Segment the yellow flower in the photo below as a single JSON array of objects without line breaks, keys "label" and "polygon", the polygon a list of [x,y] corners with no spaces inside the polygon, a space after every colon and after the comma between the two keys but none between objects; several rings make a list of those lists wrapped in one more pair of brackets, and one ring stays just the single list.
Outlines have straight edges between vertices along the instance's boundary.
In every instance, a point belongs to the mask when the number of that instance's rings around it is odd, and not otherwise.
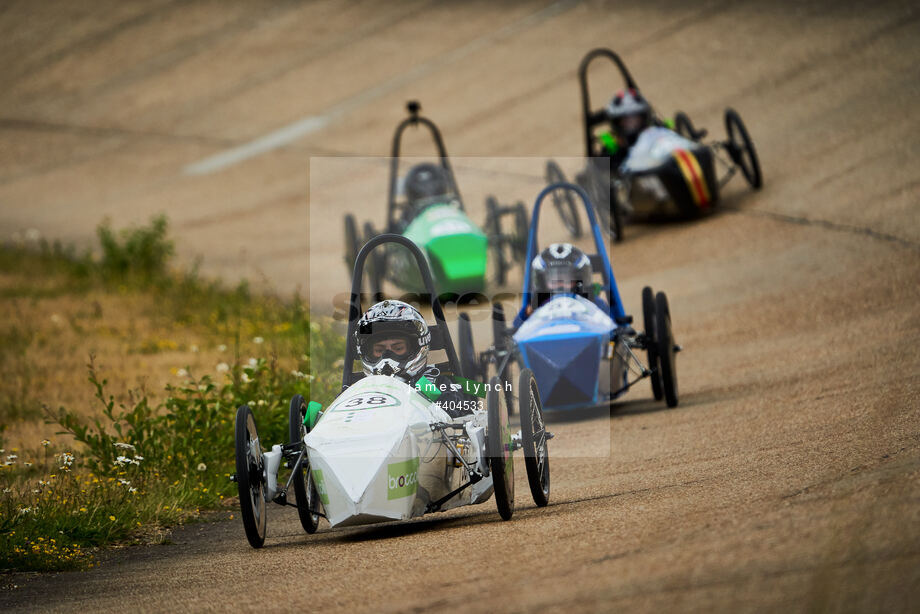
[{"label": "yellow flower", "polygon": [[78,509],[80,510],[79,511],[84,513],[87,512],[87,508],[83,507],[82,507]]},{"label": "yellow flower", "polygon": [[110,515],[109,518],[110,521],[115,521],[116,519],[117,518],[113,515]]}]

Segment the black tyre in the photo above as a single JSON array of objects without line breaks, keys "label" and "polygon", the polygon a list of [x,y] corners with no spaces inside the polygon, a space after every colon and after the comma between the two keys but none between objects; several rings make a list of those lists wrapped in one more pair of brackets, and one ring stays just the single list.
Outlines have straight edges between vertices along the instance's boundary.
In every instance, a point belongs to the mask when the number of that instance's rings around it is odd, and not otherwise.
[{"label": "black tyre", "polygon": [[[307,533],[312,534],[318,529],[319,515],[313,512],[318,506],[319,496],[314,483],[308,458],[304,457],[302,464],[292,481],[301,525]],[[301,443],[308,430],[303,422],[306,415],[307,407],[305,399],[300,395],[294,395],[290,401],[289,422],[289,443]]]},{"label": "black tyre", "polygon": [[514,262],[522,262],[526,256],[529,234],[529,224],[527,210],[522,202],[517,202],[513,208],[514,226],[514,233],[512,241],[512,254]]},{"label": "black tyre", "polygon": [[609,200],[609,215],[610,221],[609,226],[615,242],[621,242],[624,237],[624,203],[621,202],[621,197],[616,187],[616,180],[612,178],[610,183]]},{"label": "black tyre", "polygon": [[[370,291],[373,296],[375,301],[383,300],[382,288],[386,263],[385,260],[385,247],[379,247],[371,252],[368,257],[369,263],[365,268],[369,279]],[[364,239],[365,243],[379,234],[375,230],[370,222],[366,222],[364,226]]]},{"label": "black tyre", "polygon": [[[582,233],[580,220],[574,195],[571,190],[558,189],[553,191],[551,194],[553,204],[560,216],[565,227],[569,231],[573,238],[579,238]],[[546,166],[546,180],[548,184],[561,183],[567,181],[561,169],[555,161],[549,160]]]},{"label": "black tyre", "polygon": [[758,157],[752,141],[746,128],[740,116],[735,110],[728,108],[725,112],[725,125],[728,138],[727,148],[732,159],[741,169],[743,175],[753,189],[760,189],[762,185],[762,175]]},{"label": "black tyre", "polygon": [[253,548],[263,547],[266,533],[266,508],[262,453],[253,413],[247,405],[243,405],[238,408],[235,427],[236,477],[239,495],[242,521],[247,539]]},{"label": "black tyre", "polygon": [[686,138],[695,141],[699,140],[697,133],[692,122],[687,114],[679,110],[675,115],[674,120],[674,131]]},{"label": "black tyre", "polygon": [[668,303],[666,296],[663,292],[657,292],[655,299],[656,338],[658,347],[658,358],[660,367],[662,392],[668,407],[672,408],[678,406],[678,394],[677,375],[675,357],[675,349]]},{"label": "black tyre", "polygon": [[514,502],[514,474],[511,433],[507,405],[505,399],[505,395],[500,393],[502,382],[498,376],[491,378],[486,400],[488,416],[487,452],[491,476],[493,480],[494,494],[499,514],[503,520],[509,520],[513,514]]},{"label": "black tyre", "polygon": [[480,368],[478,359],[475,352],[472,329],[470,319],[468,313],[460,313],[458,323],[458,336],[459,356],[462,375],[464,378],[475,380],[480,377]]},{"label": "black tyre", "polygon": [[648,367],[652,372],[650,378],[653,395],[655,400],[661,400],[663,396],[661,381],[660,365],[658,359],[658,350],[656,330],[655,307],[655,298],[651,287],[645,286],[642,291],[642,298],[643,320],[646,338],[646,345],[648,361]]},{"label": "black tyre", "polygon": [[525,465],[532,497],[537,506],[544,507],[549,503],[550,482],[549,457],[545,425],[542,412],[542,406],[536,381],[530,369],[523,369],[520,375],[518,393],[522,441],[525,458]]},{"label": "black tyre", "polygon": [[501,232],[499,206],[495,197],[490,195],[486,199],[487,217],[485,227],[489,240],[490,281],[499,286],[503,286],[507,281],[507,275],[510,265],[506,260],[503,247],[504,239]]},{"label": "black tyre", "polygon": [[353,271],[359,248],[359,241],[357,229],[357,223],[353,215],[349,214],[344,217],[345,235],[345,261],[348,268],[349,272]]},{"label": "black tyre", "polygon": [[[492,317],[493,343],[496,350],[503,351],[507,349],[507,325],[503,305],[497,302],[492,304]],[[503,371],[495,374],[505,382],[511,382],[513,378],[514,361],[512,360],[506,363]],[[513,391],[507,386],[505,394],[509,415],[514,415]],[[500,368],[500,363],[496,363],[496,369]]]}]

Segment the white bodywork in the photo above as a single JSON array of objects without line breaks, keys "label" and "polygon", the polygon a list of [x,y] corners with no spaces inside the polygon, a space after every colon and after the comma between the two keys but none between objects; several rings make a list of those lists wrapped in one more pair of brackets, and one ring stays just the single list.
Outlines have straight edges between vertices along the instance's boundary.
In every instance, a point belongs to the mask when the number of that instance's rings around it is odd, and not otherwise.
[{"label": "white bodywork", "polygon": [[[360,380],[345,391],[326,409],[317,424],[304,438],[315,482],[328,520],[332,526],[360,524],[392,520],[402,520],[422,515],[430,502],[435,501],[468,481],[467,471],[457,463],[439,428],[432,430],[431,424],[455,422],[438,405],[427,400],[414,388],[395,378],[384,376],[371,376]],[[484,456],[485,413],[477,412],[467,423],[465,431],[471,441],[461,451],[465,461],[478,468]],[[486,477],[445,503],[442,509],[484,501],[492,492],[492,478]]]},{"label": "white bodywork", "polygon": [[651,127],[644,130],[639,136],[622,165],[623,170],[631,172],[639,172],[655,168],[666,162],[670,157],[672,152],[679,149],[694,149],[700,145],[669,129],[661,127]]}]

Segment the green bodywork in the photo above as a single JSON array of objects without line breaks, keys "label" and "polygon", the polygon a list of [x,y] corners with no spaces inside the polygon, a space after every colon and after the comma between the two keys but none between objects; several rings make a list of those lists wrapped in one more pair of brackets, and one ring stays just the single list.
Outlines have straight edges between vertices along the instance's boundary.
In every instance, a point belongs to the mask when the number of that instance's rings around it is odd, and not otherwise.
[{"label": "green bodywork", "polygon": [[[413,219],[403,234],[419,246],[428,258],[438,293],[454,292],[460,294],[485,290],[488,238],[457,206],[446,204],[437,204],[428,207]],[[390,264],[392,277],[399,280],[404,289],[416,292],[425,292],[419,273],[409,253],[403,249],[394,249],[391,254]]]}]

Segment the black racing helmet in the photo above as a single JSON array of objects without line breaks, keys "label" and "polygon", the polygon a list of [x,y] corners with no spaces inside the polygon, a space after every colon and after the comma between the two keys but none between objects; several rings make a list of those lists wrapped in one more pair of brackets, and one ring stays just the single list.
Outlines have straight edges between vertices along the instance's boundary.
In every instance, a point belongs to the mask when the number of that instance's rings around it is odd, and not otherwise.
[{"label": "black racing helmet", "polygon": [[589,257],[579,249],[568,243],[555,243],[544,249],[532,262],[532,290],[535,294],[538,306],[545,302],[555,294],[576,294],[591,299],[591,280],[592,270]]},{"label": "black racing helmet", "polygon": [[446,171],[442,168],[432,163],[422,163],[412,167],[407,174],[404,185],[405,193],[410,206],[415,206],[429,202],[439,197],[443,197],[451,191]]},{"label": "black racing helmet", "polygon": [[651,107],[638,90],[631,89],[618,93],[604,109],[611,123],[611,129],[617,137],[630,146],[635,143],[640,133],[651,124]]},{"label": "black racing helmet", "polygon": [[399,377],[407,381],[413,381],[427,366],[431,336],[427,323],[419,311],[407,303],[396,300],[385,300],[374,305],[367,310],[358,322],[355,331],[355,340],[358,357],[363,362],[363,370],[368,375],[386,375]]}]

